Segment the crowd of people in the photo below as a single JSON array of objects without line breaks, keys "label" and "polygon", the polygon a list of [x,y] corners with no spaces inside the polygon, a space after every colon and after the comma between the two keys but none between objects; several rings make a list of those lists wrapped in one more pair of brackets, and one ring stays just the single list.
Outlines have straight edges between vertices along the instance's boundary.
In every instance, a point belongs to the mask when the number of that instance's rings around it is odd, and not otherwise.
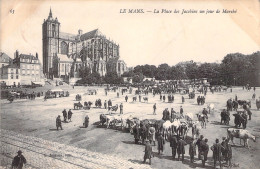
[{"label": "crowd of people", "polygon": [[[184,162],[186,152],[189,156],[189,162],[193,163],[200,160],[203,168],[207,165],[209,151],[213,151],[214,168],[218,163],[221,168],[225,162],[228,167],[232,166],[231,159],[232,161],[232,149],[228,138],[223,137],[221,144],[218,138],[217,138],[212,146],[209,146],[208,139],[201,134],[199,138],[189,137],[185,137],[175,132],[171,133],[165,137],[165,133],[157,132],[155,127],[151,126],[147,130],[146,126],[140,126],[136,125],[133,129],[134,139],[136,144],[145,144],[144,158],[142,162],[146,163],[147,158],[149,160],[149,164],[151,164],[155,153],[153,150],[153,146],[157,146],[158,155],[162,156],[166,148],[165,143],[169,141],[169,147],[172,151],[172,159],[175,160]],[[235,127],[239,128],[242,124],[243,129],[245,129],[248,121],[246,120],[251,120],[252,113],[249,105],[247,102],[242,105],[244,110],[242,111],[237,111],[240,104],[236,95],[234,99],[230,98],[227,102],[227,109],[223,109],[221,113],[221,123],[228,125],[230,120],[230,111],[236,111],[235,117],[234,119]],[[72,121],[72,113],[71,109],[67,112],[65,108],[62,112],[63,118],[62,122],[60,114],[56,119],[56,128],[63,130],[62,123],[68,123]],[[178,114],[172,107],[170,111],[166,107],[162,113],[162,120],[166,121],[168,120],[172,121],[177,118]],[[174,94],[170,92],[163,94],[159,92],[160,101],[166,102],[167,97],[170,103],[174,102]],[[197,97],[197,105],[204,105],[206,101],[207,88],[203,87],[200,92],[205,94]],[[104,101],[104,108],[109,111],[113,108],[111,99],[109,99]],[[20,150],[17,155],[20,159],[19,165],[21,166],[27,162],[21,154]],[[89,117],[87,114],[83,120],[83,127],[87,128],[89,125]],[[207,109],[203,107],[202,114],[208,121],[208,115],[209,113]],[[179,113],[180,117],[184,118],[184,110],[183,106],[180,106]],[[157,115],[157,106],[155,102],[152,106],[153,114]],[[101,99],[97,99],[95,105],[101,108],[102,104]],[[124,114],[123,108],[124,106],[122,102],[119,105],[120,114]],[[142,98],[141,93],[142,93],[140,89],[138,89],[140,92],[134,97],[138,97],[140,103]],[[127,105],[129,99],[127,94],[123,97]],[[185,103],[185,98],[181,95],[181,104]],[[17,166],[17,156],[13,163],[13,166]],[[193,89],[194,97],[189,94],[189,98],[195,98],[195,93]],[[121,93],[123,95],[128,91],[124,89]],[[119,97],[119,89],[115,89],[114,92],[118,90],[117,97]],[[107,96],[109,90],[105,90],[105,95]],[[165,88],[161,91],[171,91],[166,88]],[[211,89],[212,91],[220,90],[222,89]],[[247,91],[251,89],[246,86]],[[151,93],[155,93],[153,89]],[[145,92],[149,91],[147,88]]]},{"label": "crowd of people", "polygon": [[[208,139],[206,138],[202,135],[197,139],[193,139],[189,140],[189,143],[181,137],[178,137],[176,133],[173,133],[170,137],[169,139],[170,147],[172,151],[172,160],[175,160],[184,162],[184,156],[187,151],[185,151],[185,147],[189,145],[188,150],[190,164],[195,162],[195,156],[198,155],[197,160],[202,162],[202,167],[205,167],[206,163],[208,160],[208,152],[211,150],[213,153],[213,157],[214,165],[215,169],[218,163],[221,169],[221,166],[222,168],[224,161],[228,167],[232,167],[231,159],[232,161],[232,148],[230,142],[229,144],[229,139],[223,137],[222,143],[219,142],[219,139],[216,139],[214,144],[210,147],[209,147],[208,143]],[[152,146],[152,140],[145,139],[145,148],[144,159],[143,163],[145,163],[148,158],[149,160],[149,164],[151,165],[152,160],[151,160],[154,155],[155,151],[154,153]],[[163,152],[165,148],[165,141],[161,133],[158,137],[157,139],[157,143],[158,155],[162,155]]]}]

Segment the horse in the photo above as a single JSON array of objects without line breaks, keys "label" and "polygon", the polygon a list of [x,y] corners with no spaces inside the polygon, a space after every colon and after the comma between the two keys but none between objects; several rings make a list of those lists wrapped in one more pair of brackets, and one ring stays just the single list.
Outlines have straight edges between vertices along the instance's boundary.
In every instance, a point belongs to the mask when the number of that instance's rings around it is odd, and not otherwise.
[{"label": "horse", "polygon": [[251,139],[255,142],[256,142],[256,137],[249,132],[249,131],[243,129],[239,129],[229,128],[227,130],[227,138],[230,139],[233,144],[234,144],[233,140],[234,136],[235,138],[239,138],[240,139],[240,143],[241,145],[241,140],[245,141],[244,142],[244,147],[247,147],[248,149],[248,140]]},{"label": "horse", "polygon": [[74,109],[79,109],[83,108],[83,106],[80,102],[78,103],[74,103]]},{"label": "horse", "polygon": [[92,104],[92,102],[88,101],[90,102],[86,102],[85,100],[84,105],[84,109],[90,109],[90,108]]},{"label": "horse", "polygon": [[228,125],[230,120],[230,113],[229,115],[228,111],[225,110],[221,112],[221,123],[222,125],[222,121],[223,121],[225,125]]},{"label": "horse", "polygon": [[118,109],[118,104],[114,105],[116,106],[111,106],[110,110],[113,111],[115,111],[115,113]]},{"label": "horse", "polygon": [[237,101],[240,106],[248,105],[251,109],[251,101],[241,100],[239,100]]},{"label": "horse", "polygon": [[116,118],[113,116],[102,114],[100,116],[100,124],[102,124],[102,127],[105,123],[106,125],[106,127],[108,128],[111,126],[109,125],[115,126],[115,125],[111,125],[115,122],[114,119]]},{"label": "horse", "polygon": [[237,111],[238,107],[238,105],[239,105],[237,101],[234,100],[232,104],[233,106],[233,110]]},{"label": "horse", "polygon": [[226,103],[227,109],[228,111],[232,111],[233,106],[233,102],[230,98],[228,101],[227,99],[227,105]]},{"label": "horse", "polygon": [[247,120],[247,118],[246,120],[243,116],[242,118],[241,112],[240,114],[233,114],[234,117],[235,115],[234,121],[236,129],[237,128],[241,126],[242,123],[243,128],[245,128],[245,124]]},{"label": "horse", "polygon": [[200,134],[201,126],[197,125],[199,124],[199,121],[195,121],[194,123],[193,121],[191,125],[192,129],[192,137],[193,139],[195,135],[196,139],[198,138]]},{"label": "horse", "polygon": [[211,112],[211,110],[214,114],[214,110],[215,106],[212,102],[211,104],[208,104],[207,107],[209,111],[209,115]]},{"label": "horse", "polygon": [[164,122],[162,128],[163,126],[163,137],[166,139],[168,139],[168,134],[171,133],[172,127],[172,123],[168,120]]},{"label": "horse", "polygon": [[143,97],[143,100],[147,102],[148,102],[148,97]]},{"label": "horse", "polygon": [[181,122],[180,126],[179,127],[179,135],[183,137],[185,139],[187,135],[189,128],[188,123],[184,122]]}]

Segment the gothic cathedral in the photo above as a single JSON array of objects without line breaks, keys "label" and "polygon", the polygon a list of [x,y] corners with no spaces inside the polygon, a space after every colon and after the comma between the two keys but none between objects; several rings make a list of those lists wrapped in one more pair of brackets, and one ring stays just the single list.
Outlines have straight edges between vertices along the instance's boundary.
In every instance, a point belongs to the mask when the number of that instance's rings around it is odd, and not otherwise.
[{"label": "gothic cathedral", "polygon": [[116,72],[119,76],[127,71],[127,66],[123,60],[119,60],[120,56],[119,49],[119,45],[108,39],[97,29],[91,31],[83,34],[81,29],[77,34],[64,33],[60,31],[60,24],[57,18],[54,19],[52,15],[52,11],[50,10],[48,18],[44,21],[42,26],[43,54],[43,71],[44,75],[48,78],[65,78],[70,77],[79,78],[79,71],[82,67],[86,67],[90,68],[91,72],[98,72],[101,76],[105,76],[106,72]]}]

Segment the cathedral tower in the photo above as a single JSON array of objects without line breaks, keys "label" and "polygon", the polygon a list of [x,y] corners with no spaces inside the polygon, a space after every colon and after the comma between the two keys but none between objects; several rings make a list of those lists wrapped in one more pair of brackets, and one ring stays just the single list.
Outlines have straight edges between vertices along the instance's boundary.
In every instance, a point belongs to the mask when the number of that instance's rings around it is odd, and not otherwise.
[{"label": "cathedral tower", "polygon": [[44,21],[42,25],[42,38],[43,44],[42,42],[43,48],[43,72],[46,76],[48,78],[52,78],[53,76],[53,61],[54,55],[55,57],[58,52],[59,46],[59,41],[60,23],[59,23],[57,18],[53,19],[51,8],[49,14],[49,15],[46,21],[44,18]]}]

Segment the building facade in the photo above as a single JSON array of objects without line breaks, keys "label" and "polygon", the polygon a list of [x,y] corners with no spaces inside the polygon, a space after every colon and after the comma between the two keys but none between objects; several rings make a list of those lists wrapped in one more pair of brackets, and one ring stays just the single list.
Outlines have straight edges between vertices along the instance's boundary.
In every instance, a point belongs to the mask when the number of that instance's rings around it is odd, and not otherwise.
[{"label": "building facade", "polygon": [[20,77],[20,70],[18,66],[17,65],[9,64],[11,65],[6,65],[0,68],[1,76],[0,82],[3,83],[8,86],[17,86],[21,85],[20,80],[21,80]]},{"label": "building facade", "polygon": [[[126,64],[121,60],[119,60],[120,56],[119,49],[119,45],[109,39],[104,35],[97,29],[83,34],[82,30],[78,30],[78,34],[74,34],[64,33],[60,31],[60,24],[57,18],[54,19],[52,15],[52,11],[50,10],[48,18],[44,21],[42,26],[43,54],[43,72],[48,78],[59,77],[64,77],[68,76],[77,78],[79,75],[79,70],[82,66],[87,67],[94,71],[98,72],[103,77],[108,71],[112,71],[110,67],[118,67],[114,70],[120,75],[127,70]],[[120,68],[119,70],[118,65]]]},{"label": "building facade", "polygon": [[25,54],[19,54],[19,52],[17,50],[15,53],[15,56],[13,60],[13,64],[20,68],[20,79],[21,85],[30,85],[33,83],[40,84],[44,84],[44,78],[41,69],[41,64],[38,57],[38,55],[36,52],[36,56],[34,56],[30,54],[29,55]]},{"label": "building facade", "polygon": [[0,68],[6,66],[6,65],[10,65],[12,63],[12,59],[6,54],[4,52],[0,52]]}]

